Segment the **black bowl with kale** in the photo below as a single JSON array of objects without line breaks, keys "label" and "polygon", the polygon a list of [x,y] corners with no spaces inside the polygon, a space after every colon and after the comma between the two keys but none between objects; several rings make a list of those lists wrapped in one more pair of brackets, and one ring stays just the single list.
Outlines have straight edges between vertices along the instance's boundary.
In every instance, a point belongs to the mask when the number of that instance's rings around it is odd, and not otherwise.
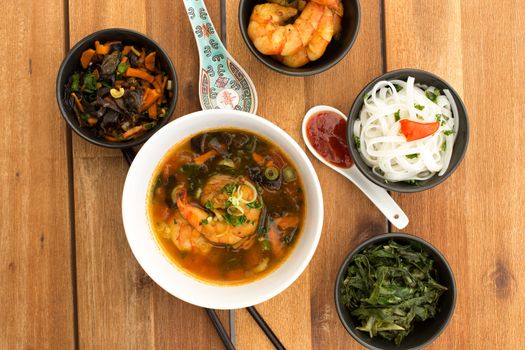
[{"label": "black bowl with kale", "polygon": [[67,54],[59,70],[56,83],[56,92],[58,104],[62,115],[70,127],[80,136],[86,140],[99,146],[114,148],[129,148],[143,143],[155,132],[168,122],[175,108],[178,93],[176,71],[166,52],[155,42],[141,33],[127,29],[111,28],[92,33],[78,42]]},{"label": "black bowl with kale", "polygon": [[[419,349],[428,345],[442,333],[453,315],[456,299],[456,290],[453,272],[443,255],[429,243],[420,238],[402,233],[386,233],[366,240],[353,250],[344,261],[338,273],[335,288],[335,300],[337,312],[344,327],[357,342],[369,349],[380,350],[398,350]],[[370,338],[370,331],[375,336]],[[407,335],[403,333],[410,329]]]}]

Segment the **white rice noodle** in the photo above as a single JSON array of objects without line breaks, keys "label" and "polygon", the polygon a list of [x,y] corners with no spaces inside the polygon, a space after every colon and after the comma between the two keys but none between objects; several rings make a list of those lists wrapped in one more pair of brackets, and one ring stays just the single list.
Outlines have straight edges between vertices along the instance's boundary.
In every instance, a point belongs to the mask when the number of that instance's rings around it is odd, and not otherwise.
[{"label": "white rice noodle", "polygon": [[[450,92],[446,90],[433,101],[427,97],[426,93],[435,93],[439,92],[435,87],[416,84],[414,77],[409,77],[406,82],[401,80],[379,81],[365,97],[364,104],[358,119],[354,124],[354,135],[358,135],[360,143],[359,150],[364,160],[378,176],[392,182],[418,180],[427,180],[436,174],[440,176],[445,173],[449,165],[454,143],[458,130],[457,107]],[[408,119],[423,123],[440,121],[439,129],[434,134],[422,139],[408,142],[401,132],[399,120],[395,120],[397,112],[400,119]]]}]

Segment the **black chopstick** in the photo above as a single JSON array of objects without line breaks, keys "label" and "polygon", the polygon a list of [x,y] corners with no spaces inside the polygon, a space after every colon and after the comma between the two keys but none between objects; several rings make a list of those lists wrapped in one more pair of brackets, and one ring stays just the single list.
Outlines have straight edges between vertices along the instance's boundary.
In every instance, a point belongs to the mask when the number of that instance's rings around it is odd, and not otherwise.
[{"label": "black chopstick", "polygon": [[286,349],[272,330],[255,308],[255,307],[251,306],[246,308],[252,317],[263,331],[268,338],[277,350],[284,350]]},{"label": "black chopstick", "polygon": [[[272,343],[276,349],[280,350],[284,350],[286,349],[272,330],[263,318],[253,306],[251,306],[246,308],[252,317],[268,338]],[[211,321],[223,343],[226,349],[231,350],[236,350],[229,336],[220,320],[216,314],[215,310],[206,308],[207,313]],[[130,148],[126,149],[121,150],[129,166],[135,157],[135,153],[133,149]]]},{"label": "black chopstick", "polygon": [[235,348],[229,337],[229,336],[220,320],[217,315],[215,311],[216,310],[206,308],[207,313],[224,345],[227,350],[235,350]]}]

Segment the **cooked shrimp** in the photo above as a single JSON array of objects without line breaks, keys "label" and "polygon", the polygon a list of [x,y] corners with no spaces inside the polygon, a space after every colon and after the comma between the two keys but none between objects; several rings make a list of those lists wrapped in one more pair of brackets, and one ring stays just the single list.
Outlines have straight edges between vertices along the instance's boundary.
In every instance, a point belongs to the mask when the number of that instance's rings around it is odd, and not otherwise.
[{"label": "cooked shrimp", "polygon": [[256,5],[251,16],[248,28],[248,35],[258,50],[262,53],[268,55],[275,55],[280,54],[285,55],[294,53],[303,45],[296,29],[291,25],[285,25],[285,22],[297,15],[298,11],[292,7],[285,7],[277,4],[265,3]]},{"label": "cooked shrimp", "polygon": [[255,234],[262,208],[249,207],[248,203],[253,202],[257,197],[256,189],[250,181],[243,177],[237,178],[227,175],[215,175],[210,178],[204,187],[201,199],[204,203],[215,215],[213,216],[205,210],[193,204],[188,203],[185,192],[177,201],[177,205],[183,217],[210,242],[218,244],[230,245],[236,247],[249,248],[250,244],[247,244],[247,238]]},{"label": "cooked shrimp", "polygon": [[174,215],[168,222],[168,224],[163,223],[163,227],[158,227],[159,232],[163,237],[171,239],[177,248],[182,252],[188,252],[197,250],[204,254],[208,253],[212,247],[210,243],[192,226],[184,218],[179,211],[176,211]]},{"label": "cooked shrimp", "polygon": [[276,59],[291,67],[299,67],[316,60],[322,56],[331,40],[341,29],[341,18],[343,14],[343,8],[341,0],[313,0],[308,2],[293,24],[284,24],[294,16],[294,7],[280,6],[289,0],[271,0],[275,3],[256,5],[250,19],[248,30],[248,35],[258,50],[263,54],[274,55]]},{"label": "cooked shrimp", "polygon": [[320,58],[324,53],[334,34],[334,17],[337,17],[329,7],[323,7],[314,3],[309,3],[303,12],[305,12],[310,8],[314,7],[310,5],[318,6],[321,11],[321,16],[319,20],[319,24],[317,28],[307,28],[310,22],[305,22],[304,25],[303,33],[308,32],[309,37],[307,44],[294,54],[290,55],[284,55],[276,58],[289,67],[300,67],[311,61],[314,61]]}]

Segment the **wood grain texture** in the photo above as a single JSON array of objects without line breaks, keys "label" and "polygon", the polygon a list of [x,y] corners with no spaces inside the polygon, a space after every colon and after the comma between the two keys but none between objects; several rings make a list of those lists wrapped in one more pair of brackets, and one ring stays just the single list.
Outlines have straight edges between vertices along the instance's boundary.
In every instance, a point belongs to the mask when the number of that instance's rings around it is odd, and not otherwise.
[{"label": "wood grain texture", "polygon": [[[310,156],[321,182],[325,204],[325,219],[322,237],[315,255],[309,267],[294,284],[281,294],[256,307],[288,349],[317,349],[340,348],[355,349],[359,348],[340,323],[334,306],[333,297],[336,273],[342,261],[350,249],[369,236],[385,232],[386,221],[373,205],[352,185],[344,178],[332,171]],[[350,53],[337,66],[326,72],[312,77],[304,78],[290,77],[276,73],[262,64],[250,53],[241,36],[237,19],[238,1],[226,1],[228,48],[237,61],[239,61],[254,81],[259,97],[258,114],[277,124],[292,136],[304,148],[300,133],[302,118],[307,110],[314,105],[323,104],[334,106],[345,112],[349,110],[354,98],[365,83],[380,73],[381,68],[379,2],[362,2],[362,14],[361,33]],[[238,310],[236,314],[236,324],[237,344],[239,349],[272,349],[270,343],[245,310]]]},{"label": "wood grain texture", "polygon": [[[120,200],[124,181],[128,168],[120,153],[92,146],[74,135],[75,214],[77,245],[77,258],[79,341],[81,348],[105,349],[139,349],[210,348],[220,346],[220,341],[204,310],[185,303],[166,293],[149,278],[135,260],[128,246],[122,225]],[[130,28],[144,33],[156,41],[167,51],[177,70],[180,90],[175,117],[200,109],[197,90],[198,57],[192,34],[182,1],[115,1],[109,2],[97,0],[85,1],[71,0],[69,4],[71,46],[89,33],[103,28],[116,27]],[[219,2],[208,2],[208,8],[215,23],[220,23]],[[227,312],[221,312],[223,323],[228,326]]]},{"label": "wood grain texture", "polygon": [[[55,97],[55,76],[64,53],[64,14],[62,1],[37,2],[23,1],[19,2],[4,2],[2,8],[4,19],[0,25],[0,36],[5,41],[0,54],[0,114],[2,118],[2,134],[0,144],[0,349],[31,349],[73,348],[74,344],[70,257],[70,244],[66,138],[65,127],[60,118]],[[46,50],[42,44],[51,42]]]},{"label": "wood grain texture", "polygon": [[471,137],[467,156],[455,174],[443,184],[432,190],[420,194],[395,196],[412,221],[405,231],[422,236],[443,252],[454,270],[458,291],[457,308],[452,322],[442,336],[429,349],[516,349],[524,347],[525,333],[516,330],[516,326],[524,324],[525,296],[519,289],[525,281],[524,258],[521,245],[525,223],[523,208],[525,193],[524,167],[521,146],[525,141],[525,130],[520,127],[525,110],[525,92],[520,84],[525,76],[523,43],[525,39],[525,9],[522,1],[485,1],[464,0],[439,2],[405,1],[386,1],[386,37],[388,70],[403,67],[417,67],[434,72],[450,82],[462,96],[469,112]]}]

